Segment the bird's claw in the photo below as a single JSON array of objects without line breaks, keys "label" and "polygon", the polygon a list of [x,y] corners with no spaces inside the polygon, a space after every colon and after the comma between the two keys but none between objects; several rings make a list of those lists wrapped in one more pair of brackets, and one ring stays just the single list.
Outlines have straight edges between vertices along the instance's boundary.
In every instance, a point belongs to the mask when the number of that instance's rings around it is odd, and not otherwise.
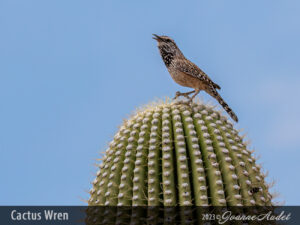
[{"label": "bird's claw", "polygon": [[190,99],[187,101],[187,105],[188,103],[191,107],[193,103],[193,99],[192,98],[188,98]]},{"label": "bird's claw", "polygon": [[178,98],[178,97],[182,95],[181,94],[178,90],[175,94],[175,97],[172,99],[174,100]]},{"label": "bird's claw", "polygon": [[182,93],[178,91],[175,93],[175,97],[172,99],[174,100],[181,96],[183,96],[189,99],[190,100],[191,100],[190,95],[189,97],[188,93]]}]

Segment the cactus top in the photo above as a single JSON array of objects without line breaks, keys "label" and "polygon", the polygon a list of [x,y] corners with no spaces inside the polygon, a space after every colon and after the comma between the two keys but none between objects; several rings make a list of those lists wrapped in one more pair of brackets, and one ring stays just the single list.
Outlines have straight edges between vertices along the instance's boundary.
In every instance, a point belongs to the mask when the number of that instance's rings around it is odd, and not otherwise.
[{"label": "cactus top", "polygon": [[198,103],[191,106],[180,103],[170,102],[148,106],[140,110],[122,125],[107,149],[90,192],[89,205],[130,206],[155,206],[159,205],[170,206],[235,206],[272,205],[269,192],[259,165],[256,164],[255,159],[230,121],[213,107]]}]

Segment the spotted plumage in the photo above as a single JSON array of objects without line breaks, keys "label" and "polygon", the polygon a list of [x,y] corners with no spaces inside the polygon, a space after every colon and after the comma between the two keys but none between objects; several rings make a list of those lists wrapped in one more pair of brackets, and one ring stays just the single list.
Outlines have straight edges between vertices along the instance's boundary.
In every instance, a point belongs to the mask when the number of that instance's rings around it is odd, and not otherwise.
[{"label": "spotted plumage", "polygon": [[163,47],[160,47],[160,52],[162,53],[161,55],[164,62],[167,67],[169,67],[174,58],[174,54],[172,52],[168,51],[168,50],[165,46],[161,46]]},{"label": "spotted plumage", "polygon": [[209,78],[207,74],[206,74],[198,67],[195,64],[188,60],[184,58],[185,59],[180,59],[175,61],[177,62],[174,64],[175,68],[176,69],[189,75],[199,79],[200,80],[204,82],[208,85],[212,85],[214,88],[219,89],[220,89],[220,86],[215,83]]},{"label": "spotted plumage", "polygon": [[[175,98],[182,96],[188,97],[191,102],[198,93],[202,90],[206,91],[210,95],[215,98],[231,117],[234,121],[238,121],[237,117],[233,111],[217,92],[217,89],[221,89],[219,85],[213,82],[206,73],[202,71],[199,67],[187,59],[185,57],[176,44],[173,39],[167,36],[162,36],[154,35],[154,39],[157,40],[160,54],[171,76],[175,82],[182,86],[193,88],[195,90],[185,93],[177,92]],[[191,97],[188,96],[193,93],[195,94]]]}]

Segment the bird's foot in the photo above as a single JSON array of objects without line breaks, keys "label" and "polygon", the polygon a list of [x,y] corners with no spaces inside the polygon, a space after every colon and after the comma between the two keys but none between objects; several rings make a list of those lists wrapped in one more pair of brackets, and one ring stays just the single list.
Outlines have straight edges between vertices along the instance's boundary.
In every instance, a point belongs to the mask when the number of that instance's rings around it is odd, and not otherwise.
[{"label": "bird's foot", "polygon": [[189,93],[182,93],[178,91],[177,91],[174,98],[172,99],[174,100],[181,96],[183,96],[189,99],[190,100],[191,99],[189,95],[191,93],[187,92]]},{"label": "bird's foot", "polygon": [[193,98],[188,98],[190,99],[186,102],[191,106],[193,105]]},{"label": "bird's foot", "polygon": [[179,97],[181,93],[178,91],[175,93],[175,97],[172,99],[175,100]]}]

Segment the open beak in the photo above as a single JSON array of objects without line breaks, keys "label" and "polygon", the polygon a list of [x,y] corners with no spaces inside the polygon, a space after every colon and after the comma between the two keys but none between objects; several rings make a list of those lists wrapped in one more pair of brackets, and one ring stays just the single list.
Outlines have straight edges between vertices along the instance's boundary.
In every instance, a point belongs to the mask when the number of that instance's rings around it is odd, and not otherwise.
[{"label": "open beak", "polygon": [[155,34],[153,34],[154,37],[152,38],[158,41],[162,41],[162,38],[159,36]]}]

